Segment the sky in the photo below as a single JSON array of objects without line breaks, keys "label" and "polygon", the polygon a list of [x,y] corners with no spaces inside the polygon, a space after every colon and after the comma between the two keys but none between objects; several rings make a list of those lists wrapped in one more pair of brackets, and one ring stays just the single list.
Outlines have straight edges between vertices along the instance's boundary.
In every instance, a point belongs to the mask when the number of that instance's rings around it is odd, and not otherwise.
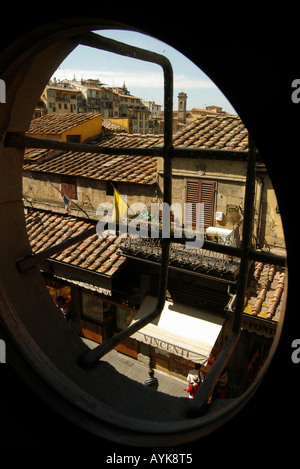
[{"label": "sky", "polygon": [[[152,101],[163,106],[163,73],[160,66],[85,46],[78,46],[66,58],[52,76],[59,80],[76,78],[78,80],[92,78],[97,78],[108,87],[117,86],[123,86],[124,81],[131,94],[140,98],[145,101]],[[178,51],[167,44],[147,35],[131,31],[109,30],[97,31],[97,33],[110,38],[164,55],[169,59],[173,67],[174,79],[174,110],[178,110],[178,92],[187,92],[187,109],[200,108],[211,105],[221,106],[225,112],[236,114],[236,112],[224,95],[206,74],[191,61]]]}]

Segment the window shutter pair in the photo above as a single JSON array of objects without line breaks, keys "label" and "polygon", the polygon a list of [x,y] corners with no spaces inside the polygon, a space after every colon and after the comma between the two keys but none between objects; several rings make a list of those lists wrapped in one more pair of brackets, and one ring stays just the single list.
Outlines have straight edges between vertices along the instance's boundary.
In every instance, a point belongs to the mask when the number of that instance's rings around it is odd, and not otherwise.
[{"label": "window shutter pair", "polygon": [[185,222],[187,226],[192,226],[193,230],[196,228],[197,214],[197,203],[204,203],[204,228],[206,228],[213,225],[214,205],[214,200],[215,188],[216,184],[215,181],[205,180],[186,180],[186,202],[192,204],[192,210],[186,210]]}]

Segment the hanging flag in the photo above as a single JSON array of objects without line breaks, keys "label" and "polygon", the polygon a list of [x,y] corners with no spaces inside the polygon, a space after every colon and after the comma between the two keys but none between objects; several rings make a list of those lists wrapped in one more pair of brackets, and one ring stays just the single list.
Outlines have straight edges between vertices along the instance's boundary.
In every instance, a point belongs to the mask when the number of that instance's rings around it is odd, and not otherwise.
[{"label": "hanging flag", "polygon": [[64,200],[65,208],[66,209],[68,213],[70,213],[70,209],[72,200],[62,191],[61,191],[50,181],[46,178],[44,178],[47,182],[51,184],[51,186],[57,190],[59,192],[63,199]]},{"label": "hanging flag", "polygon": [[66,209],[69,214],[71,209],[71,204],[72,200],[62,191],[61,190],[61,195],[63,198],[65,206],[65,211]]},{"label": "hanging flag", "polygon": [[113,202],[113,214],[112,219],[118,223],[118,222],[122,222],[127,212],[128,208],[127,202],[121,195],[117,189],[113,186],[114,191]]},{"label": "hanging flag", "polygon": [[57,190],[63,198],[65,204],[65,208],[69,214],[71,210],[70,208],[72,203],[87,216],[88,219],[89,217],[89,216],[87,212],[83,210],[80,206],[71,199],[62,191],[58,188],[50,181],[45,177],[44,176],[44,180],[51,184],[53,188]]}]

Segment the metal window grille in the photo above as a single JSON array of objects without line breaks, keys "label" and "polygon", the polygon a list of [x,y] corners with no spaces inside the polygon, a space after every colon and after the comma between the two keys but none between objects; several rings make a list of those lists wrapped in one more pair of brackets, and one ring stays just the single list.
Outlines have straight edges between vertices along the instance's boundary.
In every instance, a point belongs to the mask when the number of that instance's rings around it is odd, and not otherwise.
[{"label": "metal window grille", "polygon": [[[249,151],[229,151],[221,150],[176,148],[172,146],[173,94],[173,73],[171,64],[167,58],[158,54],[103,37],[91,32],[71,38],[76,45],[84,45],[160,65],[164,74],[164,142],[163,147],[119,149],[80,143],[56,141],[32,137],[17,133],[7,133],[5,145],[9,147],[29,148],[45,148],[69,151],[88,152],[103,154],[114,154],[162,157],[164,162],[164,173],[163,200],[166,204],[171,205],[172,175],[172,157],[247,161],[246,184],[244,200],[244,217],[241,248],[205,241],[202,248],[240,258],[240,269],[237,289],[236,302],[231,333],[199,390],[190,404],[189,415],[196,417],[205,412],[207,402],[239,339],[244,302],[244,296],[247,283],[250,261],[260,261],[282,266],[286,265],[285,257],[257,251],[251,248],[251,241],[253,229],[254,200],[255,188],[255,164],[259,159],[259,155],[249,137]],[[185,237],[173,239],[171,234],[169,239],[161,238],[161,255],[160,272],[156,306],[150,313],[133,324],[80,357],[78,363],[82,368],[88,370],[94,365],[107,353],[123,340],[136,332],[160,315],[165,303],[168,274],[170,243],[182,243],[186,241]],[[24,272],[56,253],[60,252],[69,246],[85,239],[96,232],[96,226],[55,246],[17,261],[19,271]],[[162,213],[165,220],[168,213]],[[117,229],[122,226],[117,225]]]}]

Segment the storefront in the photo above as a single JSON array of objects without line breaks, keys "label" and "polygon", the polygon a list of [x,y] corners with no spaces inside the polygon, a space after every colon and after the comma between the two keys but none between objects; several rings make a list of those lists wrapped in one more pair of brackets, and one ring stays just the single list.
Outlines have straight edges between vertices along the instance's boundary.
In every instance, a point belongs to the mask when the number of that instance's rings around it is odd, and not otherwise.
[{"label": "storefront", "polygon": [[72,308],[72,303],[71,286],[63,282],[58,281],[54,279],[50,279],[46,277],[45,280],[46,285],[52,299],[53,299],[54,303],[58,305],[58,300],[62,297],[65,303],[65,307],[71,316]]},{"label": "storefront", "polygon": [[[83,337],[88,338],[96,342],[101,343],[121,330],[125,329],[131,322],[137,312],[136,308],[127,304],[120,304],[115,301],[84,291],[81,291],[81,305],[82,309],[81,318],[81,330],[80,332]],[[138,353],[137,344],[133,340],[129,338],[121,344],[116,347],[116,350],[136,358]]]},{"label": "storefront", "polygon": [[[225,319],[220,315],[201,310],[197,307],[184,305],[176,301],[168,300],[160,316],[155,320],[130,337],[124,340],[116,347],[117,351],[137,359],[146,365],[180,377],[186,376],[190,369],[194,368],[196,363],[200,364],[205,374],[213,362],[223,344],[223,326]],[[118,296],[113,289],[109,291],[110,295],[103,293],[103,285],[98,292],[96,286],[79,280],[69,279],[65,275],[64,279],[54,277],[47,274],[45,280],[49,291],[55,303],[58,296],[63,296],[67,302],[71,317],[70,322],[77,330],[81,336],[99,343],[103,342],[113,335],[125,329],[132,323],[151,311],[155,306],[157,297],[148,295],[141,301],[141,290],[136,287],[128,291],[127,295]]]},{"label": "storefront", "polygon": [[[161,315],[132,336],[132,338],[139,342],[139,359],[147,362],[147,356],[152,367],[177,375],[186,375],[190,369],[194,367],[196,363],[200,364],[204,370],[206,370],[213,352],[215,353],[218,348],[218,341],[225,319],[219,316],[208,313],[195,308],[171,301],[166,301]],[[134,322],[148,314],[155,308],[157,298],[147,295],[133,321]]]},{"label": "storefront", "polygon": [[[70,278],[66,275],[58,277],[44,273],[44,277],[47,288],[55,304],[58,304],[59,297],[63,298],[69,313],[69,321],[72,326],[81,336],[92,340],[98,343],[102,343],[110,337],[120,331],[126,328],[131,322],[138,310],[139,301],[135,294],[130,290],[122,295],[113,295],[112,289],[104,288],[103,286],[95,285],[80,280],[74,276]],[[129,339],[117,347],[117,350],[137,358],[138,353],[136,341]]]},{"label": "storefront", "polygon": [[277,325],[276,321],[265,320],[261,318],[254,317],[244,314],[243,317],[240,337],[234,353],[230,359],[227,369],[230,376],[230,392],[232,396],[237,396],[244,392],[254,381],[258,373],[264,365],[268,357],[275,336]]},{"label": "storefront", "polygon": [[102,342],[113,335],[113,333],[115,326],[115,309],[113,304],[94,294],[88,293],[84,291],[81,291],[81,306],[82,310],[81,319],[81,332],[83,336],[89,338],[98,342]]}]

